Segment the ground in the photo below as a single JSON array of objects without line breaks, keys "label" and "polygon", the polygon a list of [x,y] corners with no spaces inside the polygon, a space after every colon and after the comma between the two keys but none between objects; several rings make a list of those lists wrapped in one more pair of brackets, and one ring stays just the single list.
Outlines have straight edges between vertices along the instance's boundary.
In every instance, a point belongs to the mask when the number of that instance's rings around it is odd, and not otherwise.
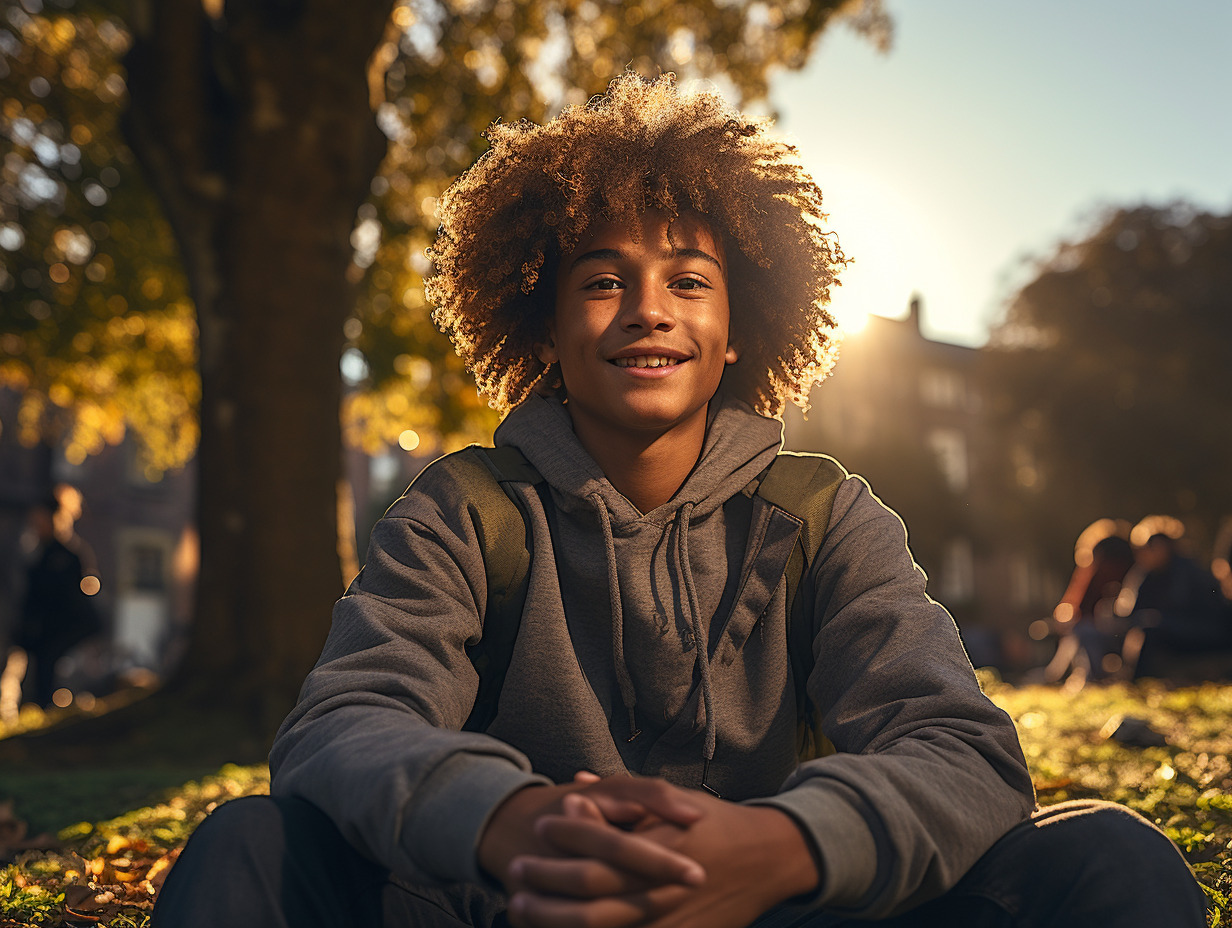
[{"label": "ground", "polygon": [[[983,673],[985,689],[1016,721],[1042,805],[1073,798],[1101,798],[1128,805],[1160,825],[1181,847],[1208,895],[1210,927],[1232,927],[1232,779],[1232,685],[1171,689],[1158,684],[1090,686],[1077,693],[1041,686],[1015,688]],[[0,773],[0,851],[9,864],[0,873],[0,928],[49,928],[95,924],[121,928],[145,928],[154,893],[190,831],[215,806],[234,797],[268,791],[268,770],[259,766],[226,766],[209,776],[189,780],[185,770],[132,768],[80,769],[56,773],[7,770]]]}]

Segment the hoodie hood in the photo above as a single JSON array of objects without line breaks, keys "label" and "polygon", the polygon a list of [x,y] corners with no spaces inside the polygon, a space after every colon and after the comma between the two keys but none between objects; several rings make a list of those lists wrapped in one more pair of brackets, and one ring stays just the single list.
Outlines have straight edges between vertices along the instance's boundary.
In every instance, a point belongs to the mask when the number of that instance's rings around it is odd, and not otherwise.
[{"label": "hoodie hood", "polygon": [[708,516],[754,480],[773,460],[782,443],[782,423],[776,419],[757,415],[746,403],[719,395],[711,402],[702,452],[696,465],[672,499],[652,512],[643,514],[614,487],[575,436],[567,404],[556,398],[532,394],[511,412],[495,433],[495,444],[517,447],[559,496],[557,503],[567,509],[592,509],[589,499],[597,493],[607,506],[614,527],[623,528],[641,520],[665,526],[684,503],[692,503],[694,519]]}]

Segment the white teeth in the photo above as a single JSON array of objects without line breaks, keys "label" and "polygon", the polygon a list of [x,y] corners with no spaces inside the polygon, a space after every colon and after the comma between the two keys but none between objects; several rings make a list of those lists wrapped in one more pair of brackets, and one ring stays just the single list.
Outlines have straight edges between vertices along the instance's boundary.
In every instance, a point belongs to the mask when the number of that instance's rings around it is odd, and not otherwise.
[{"label": "white teeth", "polygon": [[613,359],[613,363],[619,367],[633,367],[644,368],[649,367],[653,368],[671,366],[677,364],[679,360],[661,356],[638,356]]}]

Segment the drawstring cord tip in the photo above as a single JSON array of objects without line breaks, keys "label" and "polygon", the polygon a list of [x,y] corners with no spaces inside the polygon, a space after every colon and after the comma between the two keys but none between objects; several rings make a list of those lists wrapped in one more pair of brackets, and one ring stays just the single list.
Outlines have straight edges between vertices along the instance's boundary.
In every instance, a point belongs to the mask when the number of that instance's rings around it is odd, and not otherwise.
[{"label": "drawstring cord tip", "polygon": [[626,740],[626,743],[631,743],[641,734],[641,730],[636,723],[636,714],[634,706],[630,706],[627,711],[628,717],[629,729],[631,733]]},{"label": "drawstring cord tip", "polygon": [[701,782],[701,788],[717,798],[722,798],[719,792],[709,785],[707,781],[710,762],[710,758],[704,758]]}]

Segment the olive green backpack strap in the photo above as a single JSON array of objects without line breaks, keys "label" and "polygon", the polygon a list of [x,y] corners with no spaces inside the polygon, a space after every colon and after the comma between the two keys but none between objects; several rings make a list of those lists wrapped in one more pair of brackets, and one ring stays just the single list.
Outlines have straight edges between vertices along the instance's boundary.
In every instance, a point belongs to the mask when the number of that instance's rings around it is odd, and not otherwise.
[{"label": "olive green backpack strap", "polygon": [[488,591],[481,640],[467,648],[468,656],[479,675],[479,687],[474,706],[462,729],[470,731],[485,731],[494,719],[519,628],[529,580],[531,542],[529,524],[521,499],[511,485],[515,483],[539,484],[543,479],[517,449],[509,447],[489,448],[471,446],[455,456],[455,473],[466,495],[482,550]]},{"label": "olive green backpack strap", "polygon": [[819,716],[807,694],[806,685],[813,666],[813,605],[799,596],[801,580],[810,571],[821,548],[829,525],[834,500],[839,486],[847,475],[843,468],[833,459],[823,455],[780,452],[762,477],[754,494],[801,521],[802,525],[785,570],[786,596],[789,606],[788,629],[788,651],[792,666],[798,716],[797,750],[802,761],[834,752],[834,748],[821,730]]}]

